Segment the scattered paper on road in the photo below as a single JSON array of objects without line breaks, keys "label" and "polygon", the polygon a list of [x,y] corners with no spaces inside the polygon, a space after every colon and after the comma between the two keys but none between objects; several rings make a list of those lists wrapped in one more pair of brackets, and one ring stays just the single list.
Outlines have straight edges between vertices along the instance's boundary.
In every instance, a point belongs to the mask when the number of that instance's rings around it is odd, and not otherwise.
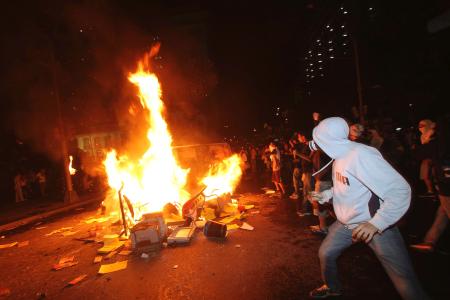
[{"label": "scattered paper on road", "polygon": [[116,241],[115,243],[105,246],[99,249],[98,248],[98,253],[102,253],[104,254],[109,253],[113,251],[117,250],[124,245],[125,242],[123,241]]},{"label": "scattered paper on road", "polygon": [[237,224],[227,224],[227,231],[230,230],[235,230],[240,228],[241,227]]},{"label": "scattered paper on road", "polygon": [[127,256],[129,255],[133,252],[130,250],[123,250],[117,254],[120,254],[118,255]]},{"label": "scattered paper on road", "polygon": [[78,264],[78,262],[74,261],[72,262],[67,262],[63,264],[56,264],[53,266],[53,270],[59,270],[69,267],[73,266]]},{"label": "scattered paper on road", "polygon": [[232,222],[237,218],[234,216],[231,216],[224,218],[219,221],[220,223],[227,224]]},{"label": "scattered paper on road", "polygon": [[85,220],[85,223],[88,224],[95,223],[93,222],[102,223],[107,221],[112,217],[108,216],[107,217],[93,218],[92,218]]},{"label": "scattered paper on road", "polygon": [[246,230],[254,230],[254,227],[245,222],[244,221],[240,228]]},{"label": "scattered paper on road", "polygon": [[247,210],[251,209],[255,207],[254,205],[246,205],[244,206],[246,210]]},{"label": "scattered paper on road", "polygon": [[74,256],[70,256],[68,257],[64,257],[59,260],[59,264],[64,264],[69,262],[73,262],[75,257]]},{"label": "scattered paper on road", "polygon": [[74,228],[72,227],[64,227],[56,230],[54,230],[51,232],[44,235],[49,236],[50,236],[57,233],[62,233],[66,231],[72,231],[70,230]]},{"label": "scattered paper on road", "polygon": [[101,256],[95,256],[94,260],[94,264],[99,263],[102,261],[103,257]]},{"label": "scattered paper on road", "polygon": [[75,234],[79,232],[77,231],[65,231],[61,233],[63,234],[62,235],[66,237],[66,236],[70,236]]},{"label": "scattered paper on road", "polygon": [[47,228],[47,226],[39,226],[41,227],[37,227],[34,229],[39,230]]},{"label": "scattered paper on road", "polygon": [[108,260],[114,257],[117,253],[117,251],[113,251],[111,252],[104,257],[105,260]]},{"label": "scattered paper on road", "polygon": [[69,285],[74,285],[81,281],[88,276],[86,275],[88,274],[84,274],[82,275],[81,275],[77,277],[71,281],[70,280]]},{"label": "scattered paper on road", "polygon": [[125,269],[127,268],[127,260],[123,261],[122,261],[110,264],[101,265],[101,266],[98,272],[100,274],[104,274],[113,272]]},{"label": "scattered paper on road", "polygon": [[27,240],[28,241],[19,242],[18,245],[19,248],[24,247],[29,245],[29,241]]},{"label": "scattered paper on road", "polygon": [[10,248],[15,246],[19,243],[17,242],[11,242],[13,243],[4,244],[0,244],[0,249]]}]

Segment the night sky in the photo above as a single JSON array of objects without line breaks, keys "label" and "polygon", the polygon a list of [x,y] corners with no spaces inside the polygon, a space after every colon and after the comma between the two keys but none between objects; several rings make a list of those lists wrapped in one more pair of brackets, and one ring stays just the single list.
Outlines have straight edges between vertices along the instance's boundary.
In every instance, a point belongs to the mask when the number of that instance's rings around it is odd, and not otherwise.
[{"label": "night sky", "polygon": [[[136,98],[134,89],[126,80],[127,73],[134,70],[137,61],[156,40],[162,43],[161,51],[154,63],[154,70],[161,80],[169,124],[178,140],[218,139],[226,135],[250,135],[252,129],[262,130],[264,122],[274,126],[284,123],[291,129],[309,130],[312,112],[318,111],[326,115],[343,115],[351,118],[351,107],[357,104],[354,51],[351,42],[354,37],[358,44],[364,101],[371,117],[393,117],[406,123],[427,115],[433,117],[448,110],[448,106],[442,107],[449,96],[449,67],[448,28],[432,34],[427,28],[428,21],[449,9],[446,1],[325,1],[210,1],[117,1],[15,1],[4,4],[2,23],[2,134],[12,134],[24,140],[32,140],[55,128],[55,85],[59,93],[64,121],[69,131],[74,133],[107,123],[117,123],[123,126],[133,125],[133,120],[124,112]],[[321,51],[316,44],[316,39],[331,40],[336,43],[333,58],[323,62],[323,67],[314,79],[308,76],[308,50],[318,55]],[[335,30],[330,32],[326,25],[332,25]],[[280,115],[275,114],[280,106]]]}]

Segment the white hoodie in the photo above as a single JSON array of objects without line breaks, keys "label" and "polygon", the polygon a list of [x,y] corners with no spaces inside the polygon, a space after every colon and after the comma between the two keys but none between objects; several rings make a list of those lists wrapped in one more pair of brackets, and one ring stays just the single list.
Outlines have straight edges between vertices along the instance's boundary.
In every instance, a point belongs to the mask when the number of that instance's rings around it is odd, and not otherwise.
[{"label": "white hoodie", "polygon": [[369,222],[378,228],[380,232],[397,222],[405,213],[410,206],[411,190],[409,185],[403,177],[385,160],[376,148],[348,140],[349,126],[344,119],[337,117],[323,119],[313,130],[313,140],[327,155],[334,159],[332,171],[333,186],[332,190],[334,210],[338,220],[352,229],[362,222]]}]

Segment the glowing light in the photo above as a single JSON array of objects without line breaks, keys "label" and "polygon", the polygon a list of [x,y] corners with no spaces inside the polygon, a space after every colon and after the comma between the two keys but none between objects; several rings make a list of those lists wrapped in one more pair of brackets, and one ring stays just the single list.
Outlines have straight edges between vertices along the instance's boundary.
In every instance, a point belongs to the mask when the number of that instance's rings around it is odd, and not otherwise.
[{"label": "glowing light", "polygon": [[333,51],[333,48],[329,48],[328,51]]},{"label": "glowing light", "polygon": [[348,35],[349,34],[345,33],[341,35],[344,37],[347,37]]},{"label": "glowing light", "polygon": [[320,56],[323,54],[319,53],[316,55]]}]

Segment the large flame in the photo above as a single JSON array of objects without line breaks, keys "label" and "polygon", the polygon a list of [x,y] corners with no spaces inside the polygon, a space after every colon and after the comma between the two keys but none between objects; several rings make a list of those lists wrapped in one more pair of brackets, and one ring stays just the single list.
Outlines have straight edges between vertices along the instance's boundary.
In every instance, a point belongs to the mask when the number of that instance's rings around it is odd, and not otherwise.
[{"label": "large flame", "polygon": [[216,195],[219,196],[223,194],[232,193],[235,189],[240,180],[242,173],[241,166],[240,168],[241,161],[238,155],[235,154],[216,164],[212,165],[206,177],[201,181],[206,187],[204,194],[208,196]]},{"label": "large flame", "polygon": [[[126,209],[128,222],[134,223],[140,219],[142,215],[151,212],[162,211],[166,204],[171,203],[180,208],[191,197],[185,188],[189,169],[181,168],[175,158],[172,147],[172,137],[162,113],[164,108],[161,98],[161,89],[157,77],[147,69],[148,61],[152,54],[148,54],[139,64],[137,72],[129,74],[128,80],[138,87],[141,104],[148,112],[149,127],[147,133],[147,137],[149,144],[148,148],[139,160],[132,160],[126,155],[119,156],[114,149],[108,153],[104,162],[109,184],[112,190],[107,201],[112,201],[114,208],[118,208],[118,191],[122,194],[128,205],[124,207],[132,205],[132,209]],[[205,178],[199,182],[207,186],[204,195],[220,195],[233,192],[242,174],[239,158],[236,154],[212,166]]]},{"label": "large flame", "polygon": [[148,71],[144,70],[144,63],[140,62],[138,71],[129,75],[128,80],[138,87],[140,100],[143,107],[148,110],[149,128],[147,132],[147,137],[150,146],[138,161],[131,161],[126,155],[118,158],[115,151],[108,152],[105,162],[109,185],[118,192],[122,188],[121,193],[129,199],[133,206],[135,214],[134,219],[138,219],[145,213],[157,211],[161,211],[168,202],[180,207],[190,196],[184,188],[188,171],[178,166],[172,151],[172,137],[168,130],[167,125],[162,115],[163,105],[160,85],[156,76]]}]

